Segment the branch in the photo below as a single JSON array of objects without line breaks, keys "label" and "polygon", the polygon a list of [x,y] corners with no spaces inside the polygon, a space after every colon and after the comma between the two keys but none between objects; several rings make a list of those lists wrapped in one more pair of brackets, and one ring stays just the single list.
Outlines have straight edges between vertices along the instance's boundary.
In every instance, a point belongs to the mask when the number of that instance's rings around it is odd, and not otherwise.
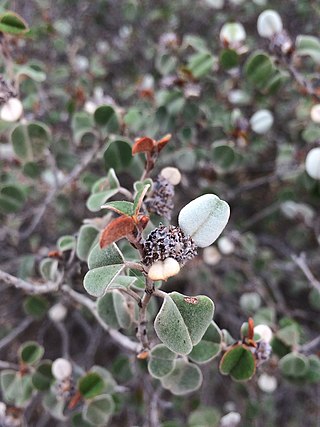
[{"label": "branch", "polygon": [[79,176],[86,168],[91,162],[98,152],[101,146],[101,140],[95,146],[80,162],[62,182],[55,187],[50,191],[41,205],[38,209],[38,211],[35,215],[31,223],[20,235],[21,239],[25,239],[29,237],[33,232],[36,228],[42,219],[48,208],[58,193]]},{"label": "branch", "polygon": [[291,254],[291,258],[293,261],[300,269],[308,280],[311,286],[320,292],[320,283],[314,276],[306,262],[305,254],[302,253],[298,256],[294,254]]},{"label": "branch", "polygon": [[317,348],[320,344],[320,335],[319,335],[311,341],[305,344],[298,347],[298,350],[303,353],[308,353],[312,351],[313,349]]},{"label": "branch", "polygon": [[0,282],[13,286],[17,288],[25,291],[29,294],[43,294],[52,292],[56,292],[59,288],[60,282],[51,282],[35,284],[33,283],[27,282],[1,270],[0,271]]},{"label": "branch", "polygon": [[0,350],[1,350],[11,343],[14,339],[27,329],[33,321],[33,319],[31,318],[25,318],[22,322],[7,335],[2,339],[0,341]]},{"label": "branch", "polygon": [[75,291],[66,285],[62,285],[62,291],[70,297],[76,302],[86,307],[93,315],[98,322],[102,327],[103,329],[107,331],[112,338],[120,345],[125,348],[133,352],[138,353],[140,347],[138,343],[134,342],[129,338],[118,331],[107,326],[102,320],[99,316],[97,310],[95,302],[86,297],[86,296]]}]

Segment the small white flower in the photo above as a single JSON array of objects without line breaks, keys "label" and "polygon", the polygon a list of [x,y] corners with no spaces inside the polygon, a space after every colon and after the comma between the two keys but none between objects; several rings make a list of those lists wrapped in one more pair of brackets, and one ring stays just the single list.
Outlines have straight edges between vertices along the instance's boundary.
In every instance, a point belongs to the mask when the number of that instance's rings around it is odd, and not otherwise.
[{"label": "small white flower", "polygon": [[50,318],[53,322],[60,322],[64,320],[67,314],[67,309],[63,304],[59,303],[57,303],[50,308],[48,314]]},{"label": "small white flower", "polygon": [[51,368],[53,376],[58,380],[63,380],[71,376],[72,372],[72,366],[70,362],[66,359],[62,358],[58,358],[52,363],[52,367]]},{"label": "small white flower", "polygon": [[220,251],[223,255],[229,255],[233,253],[235,249],[235,245],[234,244],[228,237],[224,236],[225,237],[221,237],[217,242],[218,247]]},{"label": "small white flower", "polygon": [[156,281],[157,280],[166,280],[170,277],[174,276],[179,273],[180,269],[180,266],[178,262],[173,258],[168,257],[170,258],[167,258],[163,261],[159,260],[152,264],[150,268],[148,273],[148,277],[152,280]]},{"label": "small white flower", "polygon": [[85,111],[90,114],[94,114],[94,113],[98,106],[97,105],[94,101],[89,100],[85,102],[84,107],[84,111]]},{"label": "small white flower", "polygon": [[320,104],[316,104],[311,108],[310,115],[312,121],[316,123],[320,123]]},{"label": "small white flower", "polygon": [[307,174],[314,179],[319,180],[320,180],[320,147],[318,147],[310,150],[306,157],[305,166]]},{"label": "small white flower", "polygon": [[0,114],[0,118],[5,121],[11,122],[15,122],[16,121],[21,117],[23,112],[23,108],[22,104],[20,100],[16,98],[11,98],[2,106]]},{"label": "small white flower", "polygon": [[274,119],[272,113],[268,110],[264,109],[258,111],[254,113],[250,120],[250,124],[253,131],[259,134],[263,134],[267,132],[272,127]]},{"label": "small white flower", "polygon": [[271,329],[268,325],[262,324],[261,324],[254,327],[254,334],[258,334],[260,337],[260,339],[268,343],[270,343],[273,335],[273,333]]},{"label": "small white flower", "polygon": [[181,179],[181,174],[179,170],[177,168],[173,167],[167,167],[163,169],[162,169],[160,173],[161,176],[163,177],[173,185],[177,185],[180,183]]},{"label": "small white flower", "polygon": [[261,390],[267,393],[273,393],[277,388],[277,381],[276,377],[263,373],[259,378],[258,381],[258,385],[260,389]]},{"label": "small white flower", "polygon": [[281,32],[283,28],[283,24],[280,16],[276,11],[272,10],[266,10],[260,14],[258,18],[257,24],[257,28],[258,32],[261,37],[270,38],[277,33]]},{"label": "small white flower", "polygon": [[232,45],[233,44],[237,44],[244,41],[246,37],[246,33],[244,28],[242,24],[237,22],[233,22],[235,23],[225,23],[222,27],[220,31],[220,40],[224,43],[225,41]]},{"label": "small white flower", "polygon": [[230,412],[222,417],[220,421],[220,426],[223,427],[235,427],[240,423],[241,419],[241,415],[237,412]]}]

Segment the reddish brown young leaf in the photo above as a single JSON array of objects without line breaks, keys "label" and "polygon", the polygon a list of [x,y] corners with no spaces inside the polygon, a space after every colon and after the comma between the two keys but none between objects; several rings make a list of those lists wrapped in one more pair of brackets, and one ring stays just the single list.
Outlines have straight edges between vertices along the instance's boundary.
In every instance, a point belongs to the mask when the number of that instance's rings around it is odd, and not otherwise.
[{"label": "reddish brown young leaf", "polygon": [[135,228],[134,220],[130,217],[124,215],[117,218],[110,222],[107,226],[102,232],[99,243],[102,249],[124,237],[133,232]]},{"label": "reddish brown young leaf", "polygon": [[248,320],[248,332],[247,336],[249,340],[252,340],[254,336],[254,322],[252,318],[250,317]]},{"label": "reddish brown young leaf", "polygon": [[172,136],[171,134],[167,134],[156,143],[158,152],[160,152],[167,144],[171,138]]},{"label": "reddish brown young leaf", "polygon": [[155,141],[151,138],[147,137],[143,137],[135,140],[135,142],[132,148],[132,154],[134,155],[138,153],[145,152],[151,152],[153,151],[155,146]]}]

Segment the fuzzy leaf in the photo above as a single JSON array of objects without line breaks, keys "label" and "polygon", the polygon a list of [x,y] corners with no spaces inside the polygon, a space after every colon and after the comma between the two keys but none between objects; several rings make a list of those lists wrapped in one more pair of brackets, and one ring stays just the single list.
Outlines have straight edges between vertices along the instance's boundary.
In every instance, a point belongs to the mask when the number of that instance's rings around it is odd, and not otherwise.
[{"label": "fuzzy leaf", "polygon": [[118,192],[119,182],[114,170],[110,169],[106,178],[102,178],[95,182],[92,187],[91,194],[86,203],[87,207],[90,211],[95,212],[100,210],[102,205],[110,198]]},{"label": "fuzzy leaf", "polygon": [[57,246],[58,250],[63,251],[73,250],[75,248],[76,244],[76,240],[74,236],[70,235],[64,235],[66,236],[62,236],[58,239]]},{"label": "fuzzy leaf", "polygon": [[182,359],[178,359],[172,372],[160,379],[163,387],[170,390],[174,395],[184,395],[196,390],[201,386],[203,379],[202,374],[199,368],[195,365],[187,362]]},{"label": "fuzzy leaf", "polygon": [[105,169],[108,170],[113,167],[117,173],[128,168],[133,158],[131,148],[131,144],[128,140],[124,139],[116,139],[109,144],[104,153],[104,159]]},{"label": "fuzzy leaf", "polygon": [[229,205],[214,194],[205,194],[192,201],[183,208],[180,212],[178,220],[180,226],[184,233],[191,236],[197,246],[204,247],[211,245],[219,236],[225,227],[229,219],[230,213]]},{"label": "fuzzy leaf", "polygon": [[247,346],[241,344],[237,344],[226,352],[221,360],[220,365],[220,372],[224,375],[229,375],[236,381],[246,381],[250,379],[254,374],[256,369],[256,363],[254,357],[252,353]]},{"label": "fuzzy leaf", "polygon": [[89,294],[96,297],[101,297],[105,292],[108,287],[113,281],[117,277],[124,267],[124,265],[119,264],[117,265],[110,265],[97,268],[88,271],[84,278],[84,287]]},{"label": "fuzzy leaf", "polygon": [[32,376],[32,383],[35,388],[40,391],[44,391],[50,389],[51,384],[54,380],[54,378],[51,371],[51,366],[53,364],[49,361],[43,361],[36,369]]},{"label": "fuzzy leaf", "polygon": [[116,244],[112,244],[106,249],[101,249],[99,244],[96,244],[91,251],[88,257],[88,266],[90,270],[96,268],[110,265],[123,264],[124,260],[122,254]]},{"label": "fuzzy leaf", "polygon": [[153,347],[150,353],[150,358],[148,364],[148,369],[150,374],[155,378],[161,378],[173,371],[175,364],[176,354],[169,349],[163,344],[160,344]]},{"label": "fuzzy leaf", "polygon": [[44,353],[44,348],[34,341],[28,341],[26,342],[20,346],[19,351],[19,356],[21,360],[23,363],[32,365],[39,361],[42,357]]},{"label": "fuzzy leaf", "polygon": [[208,362],[219,355],[221,350],[221,341],[222,339],[221,332],[217,325],[212,321],[209,326],[203,337],[199,343],[193,347],[193,349],[188,356],[190,360],[199,364]]},{"label": "fuzzy leaf", "polygon": [[283,375],[287,377],[291,377],[296,378],[303,377],[307,372],[309,368],[309,360],[305,355],[293,352],[286,355],[280,360],[279,365],[280,370]]},{"label": "fuzzy leaf", "polygon": [[45,149],[48,145],[51,139],[51,132],[49,128],[44,124],[39,122],[32,122],[34,123],[22,124],[18,124],[13,130],[11,134],[11,139],[15,153],[23,162],[28,162],[41,159],[44,153]]},{"label": "fuzzy leaf", "polygon": [[86,399],[90,399],[100,394],[103,390],[104,386],[104,382],[100,375],[94,372],[89,372],[89,373],[82,377],[79,381],[78,385],[78,389],[82,396]]},{"label": "fuzzy leaf", "polygon": [[19,212],[22,208],[26,199],[25,195],[21,188],[16,185],[11,184],[3,186],[0,190],[0,211],[6,214],[11,213]]},{"label": "fuzzy leaf", "polygon": [[133,232],[135,228],[135,224],[132,218],[128,216],[123,215],[111,221],[101,233],[99,243],[101,248],[104,248],[113,243],[124,237],[125,237]]},{"label": "fuzzy leaf", "polygon": [[151,187],[150,184],[146,184],[139,189],[136,194],[135,197],[133,205],[134,213],[136,215],[138,215],[139,211],[140,211],[143,200],[146,194],[150,188]]},{"label": "fuzzy leaf", "polygon": [[122,201],[116,201],[114,202],[110,202],[102,206],[101,207],[101,208],[105,208],[113,211],[121,215],[122,214],[123,215],[132,216],[134,213],[134,206],[132,202]]},{"label": "fuzzy leaf", "polygon": [[155,330],[160,340],[171,350],[179,354],[189,354],[192,350],[193,345],[198,344],[208,327],[212,319],[214,310],[214,305],[211,299],[205,296],[188,297],[176,292],[174,292],[167,295],[157,316],[154,324]]},{"label": "fuzzy leaf", "polygon": [[104,296],[98,299],[97,303],[97,307],[98,313],[101,319],[109,326],[115,329],[119,329],[121,328],[128,329],[131,323],[131,320],[127,303],[125,298],[120,292],[116,290],[106,292]]},{"label": "fuzzy leaf", "polygon": [[113,400],[110,395],[102,395],[96,397],[85,405],[83,409],[83,418],[89,422],[94,425],[100,426],[104,426],[107,424],[110,417],[113,413],[115,409],[115,405]]},{"label": "fuzzy leaf", "polygon": [[21,16],[16,13],[11,11],[6,12],[0,16],[0,31],[6,33],[17,35],[21,35],[26,34],[29,30],[28,24],[26,22]]},{"label": "fuzzy leaf", "polygon": [[97,241],[97,237],[99,232],[99,230],[95,227],[91,225],[88,224],[84,225],[80,228],[79,235],[77,241],[76,253],[79,259],[86,261],[90,252],[95,245]]}]

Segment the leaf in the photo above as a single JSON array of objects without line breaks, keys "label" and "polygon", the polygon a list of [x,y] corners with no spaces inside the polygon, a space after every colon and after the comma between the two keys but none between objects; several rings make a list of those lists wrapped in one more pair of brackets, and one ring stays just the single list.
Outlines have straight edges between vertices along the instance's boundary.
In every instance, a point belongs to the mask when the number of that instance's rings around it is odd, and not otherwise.
[{"label": "leaf", "polygon": [[83,140],[85,136],[89,134],[89,135],[94,136],[94,121],[91,114],[88,113],[83,111],[79,111],[81,112],[75,112],[72,117],[71,126],[71,127],[73,134],[74,140],[76,144],[80,144]]},{"label": "leaf", "polygon": [[220,235],[228,222],[230,214],[230,209],[228,204],[217,196],[213,194],[205,194],[192,201],[183,208],[180,212],[178,219],[179,224],[184,233],[192,238],[197,246],[204,247],[211,245]]},{"label": "leaf", "polygon": [[136,139],[132,147],[132,155],[134,155],[138,153],[147,152],[151,153],[154,150],[155,146],[155,140],[151,138],[147,137],[142,137],[137,139]]},{"label": "leaf", "polygon": [[88,259],[88,266],[90,270],[96,268],[110,265],[123,264],[124,260],[122,254],[116,244],[112,244],[106,249],[101,249],[99,244],[96,244],[93,248],[89,254]]},{"label": "leaf", "polygon": [[151,349],[148,365],[148,370],[150,374],[155,378],[159,379],[172,372],[175,366],[175,360],[177,355],[169,349],[163,344],[158,344]]},{"label": "leaf", "polygon": [[123,215],[111,221],[105,228],[102,232],[100,236],[99,244],[102,249],[126,236],[132,234],[135,229],[135,224],[132,218],[128,216]]},{"label": "leaf", "polygon": [[26,375],[22,376],[14,371],[10,370],[3,370],[0,375],[0,382],[4,400],[8,403],[10,403],[17,407],[23,407],[27,405],[32,397],[33,389],[30,375]]},{"label": "leaf", "polygon": [[[138,279],[138,277],[132,276],[119,276],[109,285],[108,289],[127,289],[134,285],[137,281]],[[143,286],[142,288],[143,290],[145,285],[143,281]]]},{"label": "leaf", "polygon": [[46,80],[46,74],[40,68],[40,67],[32,65],[24,65],[15,67],[16,69],[16,78],[18,78],[21,76],[26,76],[35,81],[39,83],[40,83]]},{"label": "leaf", "polygon": [[150,188],[151,187],[150,184],[145,184],[147,185],[142,186],[137,192],[134,199],[133,207],[134,211],[134,215],[138,215],[138,214],[140,211],[143,200],[146,194]]},{"label": "leaf", "polygon": [[60,237],[57,242],[57,246],[58,250],[63,251],[73,250],[76,246],[76,240],[74,236],[70,235],[66,235]]},{"label": "leaf", "polygon": [[0,16],[0,31],[6,33],[12,34],[15,35],[22,35],[26,34],[29,30],[28,24],[26,22],[21,16],[14,12],[10,11],[9,11],[7,12],[6,12]]},{"label": "leaf", "polygon": [[103,391],[104,386],[104,382],[100,375],[94,372],[90,372],[84,376],[79,380],[78,385],[78,389],[80,393],[85,399],[89,399],[93,398],[98,395]]},{"label": "leaf", "polygon": [[120,273],[124,267],[124,265],[110,265],[107,266],[96,268],[87,272],[84,278],[84,287],[89,294],[96,297],[101,297],[105,292],[108,287]]},{"label": "leaf", "polygon": [[291,352],[293,353],[289,353],[280,359],[279,363],[279,367],[282,374],[287,377],[291,377],[296,378],[303,377],[307,372],[309,368],[309,360],[305,355],[297,353]]},{"label": "leaf", "polygon": [[13,130],[11,134],[11,139],[13,146],[14,151],[17,156],[24,162],[28,162],[41,159],[47,146],[48,146],[51,140],[51,132],[49,128],[44,124],[39,122],[34,122],[26,124],[18,124]]},{"label": "leaf", "polygon": [[104,162],[106,170],[113,168],[116,172],[120,172],[128,168],[133,158],[131,144],[128,140],[124,139],[116,139],[110,143],[104,153]]},{"label": "leaf", "polygon": [[87,224],[80,227],[79,235],[77,241],[76,253],[79,259],[85,261],[86,261],[88,257],[90,252],[97,242],[99,232],[98,228],[95,227]]},{"label": "leaf", "polygon": [[44,348],[34,341],[28,341],[26,342],[20,346],[19,351],[18,350],[20,360],[24,363],[30,365],[32,365],[39,361],[42,357],[44,353]]},{"label": "leaf", "polygon": [[250,379],[254,375],[256,368],[256,364],[254,356],[248,347],[242,344],[237,344],[226,352],[220,362],[220,372],[224,375],[229,375],[236,381],[246,381]]},{"label": "leaf", "polygon": [[40,391],[44,391],[49,390],[51,385],[54,380],[54,378],[51,371],[51,365],[52,365],[51,361],[42,361],[37,367],[35,371],[32,375],[32,383],[35,388]]},{"label": "leaf", "polygon": [[299,35],[296,39],[296,54],[303,56],[305,55],[309,56],[318,64],[320,64],[320,42],[319,38],[313,36],[305,35]]},{"label": "leaf", "polygon": [[213,70],[214,61],[215,61],[213,56],[208,52],[199,52],[190,56],[188,63],[188,70],[191,71],[192,75],[197,79],[205,76]]},{"label": "leaf", "polygon": [[134,206],[132,202],[122,201],[116,201],[114,202],[110,202],[102,206],[101,207],[101,208],[105,208],[113,211],[119,214],[130,216],[134,215]]},{"label": "leaf", "polygon": [[294,347],[294,346],[298,345],[299,341],[300,335],[299,329],[297,324],[293,324],[286,326],[277,331],[275,335],[278,339],[286,345],[290,347]]},{"label": "leaf", "polygon": [[105,426],[115,409],[115,405],[113,400],[110,395],[102,395],[95,398],[84,406],[83,411],[83,415],[84,419],[90,422],[91,424],[99,426]]},{"label": "leaf", "polygon": [[201,407],[196,410],[192,412],[188,418],[188,427],[218,427],[219,425],[220,420],[221,416],[218,410],[214,408],[208,407]]},{"label": "leaf", "polygon": [[112,119],[117,119],[115,111],[113,107],[109,105],[102,105],[97,108],[94,113],[94,119],[96,124],[104,127],[108,125]]},{"label": "leaf", "polygon": [[87,207],[90,211],[95,212],[100,210],[102,205],[110,198],[117,193],[120,185],[117,177],[115,173],[114,169],[111,168],[108,172],[107,178],[102,178],[96,181],[93,185],[91,190],[91,194],[86,203]]},{"label": "leaf", "polygon": [[103,393],[113,393],[117,384],[110,372],[106,369],[100,366],[96,365],[95,365],[91,367],[90,372],[93,372],[98,374],[102,378],[104,382],[104,386]]},{"label": "leaf", "polygon": [[245,74],[249,81],[256,85],[259,88],[263,88],[266,84],[266,83],[271,77],[274,71],[274,67],[272,62],[269,56],[264,53],[258,52],[253,53],[248,59],[245,64]]},{"label": "leaf", "polygon": [[222,339],[221,332],[217,325],[212,321],[209,326],[200,342],[194,346],[191,352],[188,356],[190,360],[199,364],[208,362],[219,355],[221,351],[221,343]]},{"label": "leaf", "polygon": [[45,280],[49,281],[53,281],[57,280],[58,276],[58,261],[59,260],[48,257],[41,260],[39,268],[41,275]]},{"label": "leaf", "polygon": [[208,327],[212,319],[214,310],[214,305],[211,299],[205,296],[188,297],[176,292],[174,292],[167,295],[157,316],[154,324],[155,330],[160,340],[171,350],[179,354],[187,354],[191,352],[193,345],[198,344]]},{"label": "leaf", "polygon": [[236,51],[232,49],[224,49],[220,54],[220,63],[222,67],[226,70],[228,70],[237,67],[239,64],[239,57]]},{"label": "leaf", "polygon": [[64,415],[63,413],[65,405],[65,400],[63,399],[58,399],[55,394],[51,393],[53,392],[49,392],[44,395],[42,402],[45,410],[49,412],[52,416],[53,417],[59,420],[65,420],[67,419]]},{"label": "leaf", "polygon": [[112,328],[117,329],[121,328],[125,329],[129,328],[131,323],[131,319],[127,302],[124,296],[120,292],[116,290],[107,291],[105,295],[97,300],[97,309],[99,316],[103,321],[106,324]]},{"label": "leaf", "polygon": [[217,166],[224,170],[228,170],[232,168],[237,162],[237,155],[235,151],[231,146],[227,144],[223,144],[219,142],[216,142],[212,144],[211,148],[212,158],[214,166],[218,165]]},{"label": "leaf", "polygon": [[28,296],[24,302],[23,305],[24,311],[29,315],[37,319],[41,319],[46,313],[48,310],[49,304],[47,299],[42,296],[34,295],[36,296]]},{"label": "leaf", "polygon": [[178,359],[172,372],[160,379],[163,387],[170,390],[174,395],[184,395],[196,390],[201,386],[203,379],[202,374],[199,368],[195,365],[187,362],[182,359]]},{"label": "leaf", "polygon": [[24,193],[20,187],[16,185],[10,184],[3,186],[0,190],[0,212],[7,214],[17,212],[21,210],[25,202],[26,198]]}]

